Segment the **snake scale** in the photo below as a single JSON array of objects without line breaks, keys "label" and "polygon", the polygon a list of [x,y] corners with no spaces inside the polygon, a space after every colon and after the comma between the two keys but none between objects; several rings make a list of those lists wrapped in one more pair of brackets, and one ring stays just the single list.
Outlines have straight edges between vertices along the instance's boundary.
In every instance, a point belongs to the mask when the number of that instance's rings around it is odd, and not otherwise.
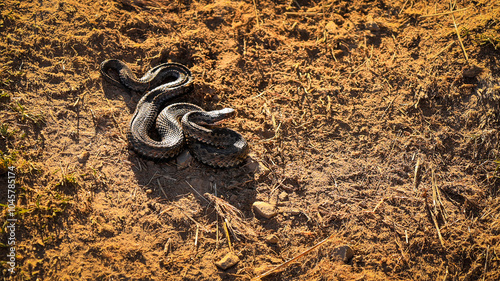
[{"label": "snake scale", "polygon": [[[230,108],[205,112],[200,106],[188,103],[174,103],[164,107],[171,99],[187,94],[192,88],[193,80],[191,72],[187,67],[178,63],[164,63],[156,66],[147,71],[142,78],[138,78],[124,62],[114,59],[110,59],[101,63],[100,70],[103,78],[114,85],[127,88],[134,91],[145,93],[138,103],[130,122],[130,128],[127,137],[131,146],[139,155],[152,160],[164,160],[172,158],[180,154],[185,147],[189,148],[190,153],[199,161],[207,165],[218,168],[226,168],[239,165],[246,159],[249,149],[247,142],[241,134],[230,129],[214,127],[218,122],[235,115],[235,111]],[[154,140],[149,133],[154,126],[162,140]],[[116,72],[119,78],[115,79],[110,75],[110,71]]]}]

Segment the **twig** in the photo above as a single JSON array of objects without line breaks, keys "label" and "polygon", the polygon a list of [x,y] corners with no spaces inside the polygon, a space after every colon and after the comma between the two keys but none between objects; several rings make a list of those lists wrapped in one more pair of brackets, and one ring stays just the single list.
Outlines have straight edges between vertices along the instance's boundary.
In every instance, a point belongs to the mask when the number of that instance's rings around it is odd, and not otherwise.
[{"label": "twig", "polygon": [[320,246],[326,242],[333,237],[333,234],[328,237],[300,254],[287,261],[260,275],[251,279],[251,281],[256,281],[260,280],[265,277],[282,268],[285,267],[294,261],[307,254]]},{"label": "twig", "polygon": [[483,277],[483,281],[485,280],[487,269],[488,258],[489,250],[489,244],[487,247],[485,262],[484,271]]},{"label": "twig", "polygon": [[395,34],[391,34],[394,41],[394,52],[392,56],[390,61],[390,65],[392,65],[392,63],[393,63],[397,53],[398,45],[396,38],[394,35]]},{"label": "twig", "polygon": [[378,208],[386,199],[386,197],[383,197],[377,204],[372,211],[372,213],[376,213],[375,212]]},{"label": "twig", "polygon": [[443,48],[437,53],[431,57],[430,56],[429,60],[433,60],[434,59],[440,55],[444,52],[448,50],[454,43],[455,45],[455,41],[453,41],[448,44],[448,45]]},{"label": "twig", "polygon": [[225,221],[228,229],[234,236],[236,240],[239,240],[239,236],[248,239],[252,238],[256,236],[255,232],[250,228],[246,226],[242,218],[243,216],[240,210],[228,203],[222,199],[215,196],[209,193],[205,193],[204,196],[213,203],[217,214]]},{"label": "twig", "polygon": [[208,232],[208,229],[206,228],[195,220],[185,212],[184,211],[179,205],[175,204],[174,204],[179,210],[182,214],[183,214],[198,226],[199,226],[204,230],[202,231]]},{"label": "twig", "polygon": [[447,280],[447,276],[449,272],[448,267],[449,266],[446,266],[445,277],[444,275],[443,281],[446,281]]},{"label": "twig", "polygon": [[210,203],[210,201],[209,201],[196,190],[189,182],[185,180],[185,181],[193,191],[206,201],[208,203]]},{"label": "twig", "polygon": [[446,221],[448,216],[445,209],[443,202],[442,202],[439,190],[437,186],[434,170],[433,170],[431,175],[431,179],[432,185],[431,184],[432,190],[433,202],[434,210],[436,214],[441,213],[441,215],[446,225]]},{"label": "twig", "polygon": [[466,60],[468,63],[468,56],[467,54],[464,46],[459,32],[458,29],[455,19],[454,15],[452,14],[453,21],[456,33],[457,33],[458,39],[464,54]]},{"label": "twig", "polygon": [[415,191],[416,191],[420,182],[420,158],[418,158],[417,161],[414,172],[414,176],[413,185]]},{"label": "twig", "polygon": [[452,14],[456,12],[459,12],[464,11],[468,9],[468,7],[466,8],[464,8],[451,11],[448,11],[440,13],[433,14],[427,15],[423,15],[419,17],[423,18],[437,16],[447,15],[448,14]]},{"label": "twig", "polygon": [[168,199],[168,197],[166,193],[161,185],[159,185],[160,189],[165,197],[166,198]]},{"label": "twig", "polygon": [[258,11],[257,9],[256,0],[253,0],[254,10],[255,10],[256,22],[258,28],[260,25],[258,13],[257,11]]},{"label": "twig", "polygon": [[403,12],[405,7],[408,2],[408,0],[406,0],[402,6],[401,9],[398,14],[399,15]]},{"label": "twig", "polygon": [[434,170],[432,170],[431,175],[431,179],[432,197],[432,201],[435,213],[438,214],[437,203],[436,185],[435,179],[435,175]]},{"label": "twig", "polygon": [[323,15],[323,13],[319,12],[285,12],[285,15],[298,16],[310,16],[319,15]]},{"label": "twig", "polygon": [[224,221],[223,225],[226,236],[228,240],[228,242],[229,250],[232,252],[233,251],[231,242],[228,229],[227,224],[228,224],[226,219],[224,219]]},{"label": "twig", "polygon": [[199,229],[199,225],[197,225],[195,237],[195,242],[194,244],[196,248],[198,245],[198,239]]},{"label": "twig", "polygon": [[441,233],[437,220],[435,216],[430,208],[428,208],[429,212],[430,213],[435,226],[437,230],[438,236],[442,246],[445,247],[443,238],[442,237]]},{"label": "twig", "polygon": [[381,118],[381,119],[384,118],[384,117],[392,105],[394,101],[399,97],[397,96],[395,97],[391,100],[389,104],[385,110]]},{"label": "twig", "polygon": [[167,255],[170,253],[171,249],[171,238],[168,238],[168,239],[164,246],[164,254]]}]

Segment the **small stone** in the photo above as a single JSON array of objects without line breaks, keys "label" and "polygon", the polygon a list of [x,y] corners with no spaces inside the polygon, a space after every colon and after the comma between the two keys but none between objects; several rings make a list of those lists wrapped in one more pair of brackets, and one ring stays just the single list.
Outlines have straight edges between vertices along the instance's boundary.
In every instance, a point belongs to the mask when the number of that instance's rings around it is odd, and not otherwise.
[{"label": "small stone", "polygon": [[335,259],[340,260],[346,263],[347,262],[353,257],[354,253],[351,247],[347,246],[348,245],[345,245],[334,248],[331,253],[333,259]]},{"label": "small stone", "polygon": [[278,197],[279,199],[279,201],[287,201],[288,199],[288,193],[284,191],[280,193]]},{"label": "small stone", "polygon": [[272,244],[277,244],[279,242],[279,238],[274,234],[269,234],[271,235],[268,235],[265,239],[266,242]]},{"label": "small stone", "polygon": [[223,270],[225,270],[233,266],[239,262],[239,259],[237,255],[231,252],[227,254],[222,258],[222,259],[216,262],[215,263],[216,266]]},{"label": "small stone", "polygon": [[147,189],[146,192],[146,194],[150,194],[154,191],[151,189]]},{"label": "small stone", "polygon": [[184,169],[190,166],[191,163],[193,158],[189,152],[190,151],[184,151],[178,156],[176,160],[177,162],[177,166],[178,170]]},{"label": "small stone", "polygon": [[99,234],[103,236],[110,237],[114,235],[115,233],[114,227],[112,225],[108,224],[103,224],[105,225],[101,225],[98,231]]},{"label": "small stone", "polygon": [[264,218],[269,219],[277,215],[277,213],[274,206],[268,203],[260,201],[255,201],[252,206],[255,213],[255,214]]},{"label": "small stone", "polygon": [[249,172],[256,173],[262,172],[265,173],[269,171],[269,169],[263,164],[262,163],[251,158],[249,158],[248,162],[246,165],[246,166],[249,171]]},{"label": "small stone", "polygon": [[325,26],[326,31],[333,34],[334,33],[337,31],[338,27],[336,23],[332,21],[328,22]]},{"label": "small stone", "polygon": [[301,214],[301,210],[297,209],[291,209],[290,212],[291,215],[296,216]]},{"label": "small stone", "polygon": [[89,159],[90,153],[88,151],[84,151],[86,152],[81,153],[79,157],[78,156],[78,160],[80,163],[84,163]]}]

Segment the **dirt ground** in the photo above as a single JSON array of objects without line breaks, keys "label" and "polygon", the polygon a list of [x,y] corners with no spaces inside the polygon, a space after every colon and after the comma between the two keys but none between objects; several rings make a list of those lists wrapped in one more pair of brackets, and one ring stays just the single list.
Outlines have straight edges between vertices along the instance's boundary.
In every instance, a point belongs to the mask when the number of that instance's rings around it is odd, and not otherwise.
[{"label": "dirt ground", "polygon": [[[500,11],[499,1],[326,0],[254,1],[80,0],[27,1],[1,0],[0,29],[0,169],[2,220],[0,256],[2,280],[249,280],[292,259],[261,280],[500,280]],[[178,101],[193,102],[208,110],[232,107],[239,115],[224,124],[244,135],[251,147],[250,159],[240,167],[216,170],[194,161],[187,168],[177,167],[176,159],[162,163],[143,160],[130,150],[126,136],[129,121],[141,94],[110,85],[100,79],[99,64],[110,57],[126,61],[138,76],[162,62],[179,62],[191,68],[195,79],[193,92]],[[8,167],[15,167],[15,275],[10,272],[8,177]],[[273,204],[277,215],[267,220],[256,215],[251,205],[257,200]],[[227,232],[220,212],[215,207],[230,204],[242,212],[242,217],[229,216],[226,223],[236,229]],[[218,269],[214,263],[232,250],[240,261],[228,270]],[[344,262],[333,254],[338,246],[348,245],[355,255]],[[217,205],[205,193],[216,195],[224,205]]]}]

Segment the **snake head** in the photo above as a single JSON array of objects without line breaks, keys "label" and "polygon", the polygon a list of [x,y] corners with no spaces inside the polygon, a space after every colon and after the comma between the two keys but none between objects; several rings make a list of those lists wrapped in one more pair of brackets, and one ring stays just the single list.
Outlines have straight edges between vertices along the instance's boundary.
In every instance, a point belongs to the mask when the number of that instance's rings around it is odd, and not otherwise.
[{"label": "snake head", "polygon": [[206,125],[217,125],[224,120],[232,117],[235,116],[236,112],[234,109],[230,108],[225,108],[223,109],[204,112],[200,113],[204,116],[204,118],[200,118],[200,122],[196,122],[196,123]]},{"label": "snake head", "polygon": [[231,108],[224,108],[224,109],[212,111],[217,113],[218,114],[224,115],[224,118],[228,118],[233,117],[236,113],[237,112],[233,109]]}]

